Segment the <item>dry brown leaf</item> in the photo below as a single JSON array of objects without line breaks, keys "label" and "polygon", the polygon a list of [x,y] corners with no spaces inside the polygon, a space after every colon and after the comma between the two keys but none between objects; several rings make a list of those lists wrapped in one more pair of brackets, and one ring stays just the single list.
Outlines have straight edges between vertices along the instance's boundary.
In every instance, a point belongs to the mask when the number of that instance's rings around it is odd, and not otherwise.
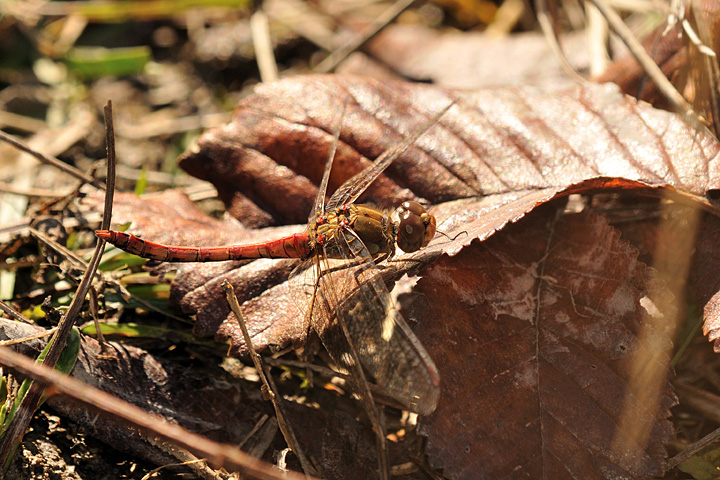
[{"label": "dry brown leaf", "polygon": [[[415,331],[441,370],[442,394],[438,409],[419,427],[428,437],[428,454],[432,465],[450,478],[625,478],[630,479],[649,478],[662,472],[666,444],[673,439],[673,429],[667,418],[676,399],[666,378],[661,379],[659,392],[638,392],[632,373],[636,362],[656,361],[664,378],[671,371],[667,363],[671,341],[642,305],[653,305],[664,315],[673,319],[673,307],[661,283],[654,279],[652,270],[636,260],[637,252],[602,217],[590,214],[557,216],[554,210],[540,209],[481,244],[473,244],[455,257],[444,257],[427,270],[415,289],[419,296],[412,316],[421,319]],[[637,396],[645,400],[633,415],[647,422],[648,436],[632,450],[614,451],[625,407]],[[643,332],[649,330],[660,355],[652,360],[641,357]]]},{"label": "dry brown leaf", "polygon": [[[703,134],[697,134],[671,114],[650,108],[618,93],[616,87],[592,85],[549,94],[534,88],[491,89],[462,95],[432,86],[402,83],[380,83],[356,77],[319,76],[294,78],[260,87],[237,108],[233,122],[204,134],[196,147],[182,157],[180,164],[191,173],[214,183],[230,211],[241,221],[251,226],[306,221],[332,138],[333,123],[344,102],[349,99],[331,182],[332,190],[402,139],[402,135],[426,123],[438,106],[458,97],[458,103],[433,128],[398,159],[368,191],[365,199],[388,208],[403,200],[423,198],[434,204],[453,199],[479,198],[472,206],[452,206],[436,209],[442,230],[451,234],[468,228],[467,222],[477,221],[485,227],[473,229],[482,240],[539,205],[559,195],[605,190],[670,187],[701,199],[718,185],[718,143]],[[198,314],[197,332],[232,338],[235,351],[244,351],[242,337],[232,321],[220,324],[229,313],[220,294],[220,277],[231,275],[246,302],[244,309],[257,346],[285,344],[289,339],[301,339],[304,332],[297,324],[297,311],[284,286],[244,294],[250,284],[241,279],[279,276],[291,266],[271,267],[264,260],[236,271],[228,266],[183,267],[174,284],[173,296],[185,312]],[[443,252],[454,254],[471,239],[463,237],[452,244],[439,242],[421,257],[428,262]],[[188,245],[208,245],[212,239],[198,237]],[[144,238],[168,243],[165,233]],[[262,232],[266,239],[277,238],[282,233]]]}]

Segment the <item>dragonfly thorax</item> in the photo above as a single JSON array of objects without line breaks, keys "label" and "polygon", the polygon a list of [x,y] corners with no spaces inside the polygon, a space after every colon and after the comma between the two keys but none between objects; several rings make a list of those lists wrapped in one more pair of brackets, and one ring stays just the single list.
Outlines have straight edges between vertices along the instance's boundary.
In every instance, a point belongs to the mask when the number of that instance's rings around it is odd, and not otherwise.
[{"label": "dragonfly thorax", "polygon": [[353,248],[351,238],[360,239],[373,259],[384,259],[393,255],[395,251],[395,241],[397,234],[397,225],[386,212],[367,205],[353,205],[344,206],[328,212],[324,216],[317,219],[311,233],[312,248],[321,248],[326,258],[341,258],[354,256],[358,252],[350,252]]}]

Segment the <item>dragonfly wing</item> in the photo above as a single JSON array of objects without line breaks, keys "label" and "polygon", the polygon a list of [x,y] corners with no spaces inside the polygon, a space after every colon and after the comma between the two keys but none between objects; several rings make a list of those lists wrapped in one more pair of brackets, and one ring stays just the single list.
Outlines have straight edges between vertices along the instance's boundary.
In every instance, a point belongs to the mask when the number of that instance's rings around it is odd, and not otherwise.
[{"label": "dragonfly wing", "polygon": [[344,205],[354,203],[357,199],[377,178],[381,174],[411,145],[413,144],[433,126],[439,122],[441,118],[458,100],[454,100],[437,114],[419,128],[412,132],[397,145],[385,151],[370,165],[343,184],[332,196],[327,203],[326,210],[330,210]]},{"label": "dragonfly wing", "polygon": [[343,104],[338,118],[333,131],[333,140],[326,162],[323,174],[315,200],[314,208],[309,218],[309,224],[313,224],[316,218],[324,214],[325,203],[327,188],[334,158],[337,150],[343,121],[347,107],[348,99],[346,98]]},{"label": "dragonfly wing", "polygon": [[310,257],[296,266],[291,273],[288,282],[290,289],[290,294],[297,308],[298,318],[302,320],[304,333],[307,333],[310,319],[306,316],[309,310],[316,284],[317,278],[317,269],[315,265],[316,257]]},{"label": "dragonfly wing", "polygon": [[315,307],[319,311],[314,315],[313,325],[334,361],[352,373],[353,367],[346,339],[337,321],[343,321],[347,327],[349,338],[356,350],[364,371],[385,393],[399,402],[408,409],[427,416],[435,409],[439,396],[439,374],[433,362],[419,341],[405,322],[392,301],[389,293],[365,245],[351,230],[338,230],[337,236],[351,254],[347,259],[338,261],[326,261],[320,281],[319,302]]}]

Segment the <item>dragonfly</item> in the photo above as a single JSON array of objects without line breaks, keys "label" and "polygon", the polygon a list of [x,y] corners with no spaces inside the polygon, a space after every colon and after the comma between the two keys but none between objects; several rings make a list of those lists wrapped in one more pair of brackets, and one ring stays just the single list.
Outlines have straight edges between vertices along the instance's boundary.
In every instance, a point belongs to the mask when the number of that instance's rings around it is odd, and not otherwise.
[{"label": "dragonfly", "polygon": [[291,272],[291,278],[301,278],[310,271],[312,280],[300,281],[312,285],[312,293],[307,295],[306,326],[313,326],[334,362],[342,369],[356,375],[368,377],[388,396],[408,410],[424,415],[430,415],[436,408],[440,393],[440,376],[432,359],[405,321],[392,300],[376,264],[391,259],[396,253],[396,247],[407,253],[415,252],[428,245],[436,233],[436,219],[419,202],[406,201],[392,213],[367,205],[355,204],[356,200],[402,153],[439,120],[455,102],[452,102],[426,124],[409,135],[397,145],[381,154],[374,162],[340,186],[326,203],[326,193],[341,126],[339,122],[306,230],[286,237],[257,244],[208,247],[168,246],[152,242],[124,232],[108,230],[95,231],[97,236],[127,252],[158,261],[169,262],[205,262],[268,258],[300,258],[305,260]]}]

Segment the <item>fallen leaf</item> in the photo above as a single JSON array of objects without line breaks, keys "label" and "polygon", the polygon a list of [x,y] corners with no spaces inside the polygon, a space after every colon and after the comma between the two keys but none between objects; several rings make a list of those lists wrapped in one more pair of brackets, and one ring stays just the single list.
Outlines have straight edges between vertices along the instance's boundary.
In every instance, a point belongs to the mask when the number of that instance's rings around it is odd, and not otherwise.
[{"label": "fallen leaf", "polygon": [[395,82],[380,83],[358,77],[309,76],[285,80],[258,87],[255,94],[241,102],[230,124],[204,133],[197,145],[181,157],[180,163],[189,173],[214,183],[235,218],[257,226],[255,211],[240,216],[250,201],[274,220],[270,223],[305,223],[333,140],[332,132],[344,102],[348,102],[330,184],[331,192],[385,151],[398,144],[405,134],[426,125],[435,113],[455,99],[457,103],[442,119],[391,165],[386,176],[374,183],[365,198],[387,208],[402,200],[423,198],[435,204],[454,199],[512,193],[545,188],[563,189],[595,177],[618,177],[652,186],[667,186],[702,197],[718,185],[718,144],[710,136],[696,133],[673,114],[653,109],[619,93],[616,87],[591,85],[550,93],[531,87],[497,88],[462,94],[432,86]]},{"label": "fallen leaf", "polygon": [[[427,452],[433,468],[441,469],[448,478],[650,478],[663,472],[666,445],[674,437],[668,409],[677,402],[667,378],[671,371],[668,365],[671,342],[654,316],[654,307],[666,318],[674,318],[674,308],[662,283],[653,278],[652,270],[636,260],[637,253],[603,218],[593,214],[560,215],[544,207],[482,243],[475,243],[454,257],[443,257],[425,271],[415,290],[419,297],[410,317],[420,319],[415,331],[437,364],[442,378],[442,395],[436,412],[421,423],[420,432],[428,436]],[[634,449],[616,450],[627,406],[642,397],[639,409],[629,412],[648,429]],[[637,391],[636,362],[651,362],[661,373],[658,391]],[[645,338],[652,338],[659,355],[650,359],[640,356]]]}]

